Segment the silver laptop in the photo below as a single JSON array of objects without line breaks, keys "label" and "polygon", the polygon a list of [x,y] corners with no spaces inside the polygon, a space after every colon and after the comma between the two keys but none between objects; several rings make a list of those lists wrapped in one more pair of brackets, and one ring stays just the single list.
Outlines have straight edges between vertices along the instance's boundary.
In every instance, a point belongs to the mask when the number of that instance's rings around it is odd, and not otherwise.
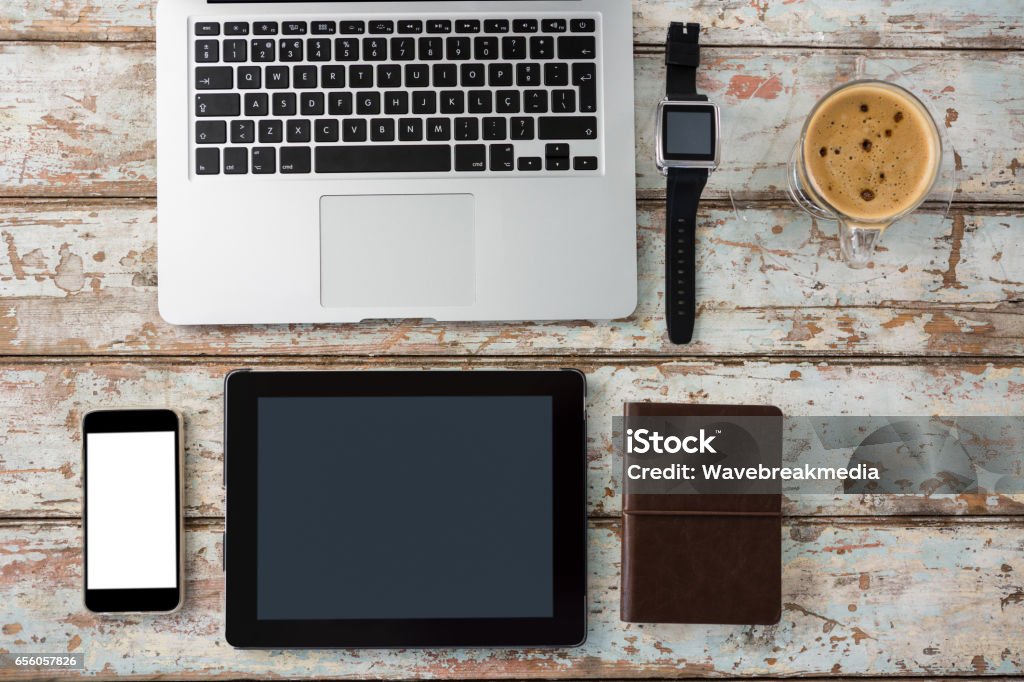
[{"label": "silver laptop", "polygon": [[502,320],[609,319],[630,315],[637,299],[632,34],[632,4],[624,0],[558,0],[233,2],[222,0],[161,0],[157,12],[159,307],[164,319],[177,324],[354,322],[371,319]]}]

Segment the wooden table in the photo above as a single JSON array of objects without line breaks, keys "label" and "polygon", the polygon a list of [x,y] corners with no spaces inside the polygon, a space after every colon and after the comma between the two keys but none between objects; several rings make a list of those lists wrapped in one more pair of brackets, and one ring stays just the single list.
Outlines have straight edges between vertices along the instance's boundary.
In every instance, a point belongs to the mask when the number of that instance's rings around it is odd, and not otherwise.
[{"label": "wooden table", "polygon": [[[609,442],[611,418],[627,399],[773,403],[791,414],[1020,414],[1024,401],[1024,195],[1024,1],[921,0],[850,2],[843,0],[634,1],[637,70],[640,303],[633,317],[607,322],[528,324],[379,323],[347,326],[171,327],[157,313],[153,28],[152,0],[5,0],[0,7],[0,543],[0,650],[86,653],[88,673],[106,677],[373,677],[548,678],[1004,676],[1024,676],[1024,496],[803,497],[786,501],[782,621],[771,627],[627,625],[618,616],[620,480]],[[590,636],[582,649],[549,651],[236,651],[223,641],[221,552],[224,500],[220,477],[223,376],[237,367],[581,367],[590,384]],[[942,235],[920,241],[914,266],[862,286],[825,286],[795,272],[813,257],[826,272],[837,268],[834,238],[826,235],[799,252],[768,253],[760,237],[805,221],[755,169],[746,180],[718,173],[708,187],[699,232],[701,299],[696,343],[681,348],[666,343],[662,323],[663,188],[651,162],[652,113],[663,84],[661,47],[665,25],[672,19],[704,23],[705,62],[699,86],[730,110],[755,97],[765,113],[760,140],[796,125],[823,89],[850,74],[859,56],[910,72],[920,95],[944,115],[962,176],[951,215],[928,209],[900,229],[941,221]],[[187,415],[188,605],[172,617],[96,618],[81,608],[79,418],[89,408],[129,404],[176,405]],[[741,225],[730,213],[727,189],[745,190],[758,204],[756,221]]]}]

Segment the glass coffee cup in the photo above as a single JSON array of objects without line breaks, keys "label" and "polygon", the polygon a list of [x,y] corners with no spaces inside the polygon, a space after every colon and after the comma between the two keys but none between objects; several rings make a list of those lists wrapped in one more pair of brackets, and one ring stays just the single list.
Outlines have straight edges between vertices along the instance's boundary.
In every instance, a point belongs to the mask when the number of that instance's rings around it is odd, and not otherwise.
[{"label": "glass coffee cup", "polygon": [[856,80],[833,89],[815,105],[804,124],[788,168],[789,194],[802,209],[819,218],[838,221],[841,252],[849,267],[862,268],[869,264],[879,239],[888,227],[920,206],[930,193],[939,175],[942,159],[942,139],[934,119],[921,101],[904,88],[880,80]]}]

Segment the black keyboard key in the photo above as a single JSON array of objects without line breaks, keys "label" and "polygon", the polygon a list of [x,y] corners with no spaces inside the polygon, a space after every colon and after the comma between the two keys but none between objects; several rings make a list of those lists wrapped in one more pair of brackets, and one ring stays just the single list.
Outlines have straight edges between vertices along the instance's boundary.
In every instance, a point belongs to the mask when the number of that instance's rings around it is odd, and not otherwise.
[{"label": "black keyboard key", "polygon": [[248,22],[226,22],[224,25],[224,34],[228,36],[247,36],[250,32],[250,27]]},{"label": "black keyboard key", "polygon": [[454,139],[461,141],[470,141],[479,139],[479,119],[475,118],[456,118],[454,121]]},{"label": "black keyboard key", "polygon": [[485,117],[482,122],[482,137],[486,140],[505,140],[507,137],[507,120],[503,117]]},{"label": "black keyboard key", "polygon": [[295,93],[279,93],[273,95],[273,114],[276,116],[294,116],[297,112],[297,99]]},{"label": "black keyboard key", "polygon": [[481,28],[481,22],[478,20],[471,20],[465,19],[455,21],[455,31],[458,33],[479,33]]},{"label": "black keyboard key", "polygon": [[270,114],[269,106],[269,97],[267,93],[246,93],[244,99],[245,116],[256,117],[262,117]]},{"label": "black keyboard key", "polygon": [[447,141],[451,139],[451,119],[447,118],[429,118],[426,124],[426,136],[429,141]]},{"label": "black keyboard key", "polygon": [[296,62],[303,61],[304,57],[303,41],[300,39],[281,39],[279,45],[279,60],[283,62]]},{"label": "black keyboard key", "polygon": [[409,64],[405,66],[405,81],[406,87],[413,88],[421,88],[429,86],[429,69],[426,65],[420,64]]},{"label": "black keyboard key", "polygon": [[220,24],[216,22],[197,22],[194,27],[196,36],[216,36],[220,35],[221,29]]},{"label": "black keyboard key", "polygon": [[433,91],[422,91],[412,93],[412,110],[414,114],[425,115],[437,113],[437,93]]},{"label": "black keyboard key", "polygon": [[558,58],[564,60],[591,60],[596,59],[596,39],[592,36],[562,36],[558,38]]},{"label": "black keyboard key", "polygon": [[478,144],[480,145],[456,145],[455,150],[455,171],[482,171],[486,170],[486,145]]},{"label": "black keyboard key", "polygon": [[377,20],[369,22],[369,34],[392,34],[395,30],[395,25],[393,21],[387,20]]},{"label": "black keyboard key", "polygon": [[323,115],[325,110],[325,104],[324,93],[320,92],[304,93],[300,95],[300,114],[304,116],[316,116]]},{"label": "black keyboard key", "polygon": [[284,174],[305,174],[311,172],[311,151],[309,147],[282,147],[280,150],[280,171]]},{"label": "black keyboard key", "polygon": [[518,159],[518,171],[540,171],[542,167],[542,161],[540,157],[522,157]]},{"label": "black keyboard key", "polygon": [[513,85],[513,65],[506,63],[494,63],[488,65],[488,85],[492,87],[505,87]]},{"label": "black keyboard key", "polygon": [[249,43],[244,39],[231,39],[223,41],[223,61],[233,63],[244,62],[248,60],[247,48]]},{"label": "black keyboard key", "polygon": [[569,69],[568,64],[559,62],[552,62],[544,65],[544,83],[546,86],[561,87],[568,86],[569,78]]},{"label": "black keyboard key", "polygon": [[309,38],[306,47],[308,61],[317,62],[331,61],[332,51],[332,41],[328,38]]},{"label": "black keyboard key", "polygon": [[253,31],[255,35],[278,35],[278,22],[265,22],[255,22],[253,26]]},{"label": "black keyboard key", "polygon": [[531,19],[521,19],[513,21],[513,31],[516,33],[536,33],[538,30],[538,21]]},{"label": "black keyboard key", "polygon": [[355,65],[350,67],[349,74],[350,87],[357,88],[368,88],[373,87],[374,80],[373,75],[373,67],[369,65]]},{"label": "black keyboard key", "polygon": [[230,67],[196,67],[195,72],[195,86],[197,90],[227,90],[234,88],[233,69]]},{"label": "black keyboard key", "polygon": [[346,82],[344,66],[325,66],[321,66],[321,74],[320,79],[323,88],[344,88]]},{"label": "black keyboard key", "polygon": [[427,33],[436,34],[440,34],[451,33],[452,29],[452,22],[449,20],[431,20],[427,22],[426,27]]},{"label": "black keyboard key", "polygon": [[460,114],[465,112],[465,96],[463,91],[440,91],[440,110],[442,114]]},{"label": "black keyboard key", "polygon": [[575,157],[573,160],[573,169],[579,171],[593,171],[598,169],[598,161],[597,157],[587,156],[589,157]]},{"label": "black keyboard key", "polygon": [[541,72],[539,64],[531,63],[522,63],[516,65],[516,84],[521,87],[537,86],[541,84]]},{"label": "black keyboard key", "polygon": [[262,87],[262,69],[258,66],[241,66],[237,70],[238,89],[258,89]]},{"label": "black keyboard key", "polygon": [[569,89],[552,90],[551,97],[551,109],[552,113],[576,113],[576,94],[575,90]]},{"label": "black keyboard key", "polygon": [[570,161],[568,158],[554,157],[548,157],[546,160],[546,169],[550,171],[565,171],[570,169]]},{"label": "black keyboard key", "polygon": [[251,60],[254,62],[272,62],[276,60],[276,44],[274,40],[258,39],[251,40]]},{"label": "black keyboard key", "polygon": [[535,36],[530,38],[530,58],[536,60],[548,60],[554,58],[554,42],[552,37],[546,36]]},{"label": "black keyboard key", "polygon": [[592,33],[596,31],[596,23],[595,19],[581,18],[570,20],[569,25],[571,31],[575,33]]},{"label": "black keyboard key", "polygon": [[593,113],[597,111],[597,100],[596,67],[594,63],[575,63],[573,66],[573,84],[578,86],[579,90],[579,111],[585,113]]},{"label": "black keyboard key", "polygon": [[385,61],[388,57],[388,44],[386,38],[363,38],[363,59],[366,61]]},{"label": "black keyboard key", "polygon": [[339,122],[335,119],[319,119],[314,124],[314,134],[316,142],[337,142],[339,139]]},{"label": "black keyboard key", "polygon": [[347,119],[342,124],[343,141],[347,142],[363,142],[367,141],[367,121],[364,119]]},{"label": "black keyboard key", "polygon": [[221,144],[226,142],[227,138],[227,126],[225,121],[197,121],[195,125],[196,143],[201,145],[212,144]]},{"label": "black keyboard key", "polygon": [[318,72],[317,67],[308,65],[297,66],[293,67],[293,81],[295,89],[313,89],[318,87],[318,80],[317,76]]},{"label": "black keyboard key", "polygon": [[531,140],[535,139],[535,127],[534,118],[530,117],[514,117],[510,119],[510,139],[517,140]]},{"label": "black keyboard key", "polygon": [[197,40],[195,43],[195,61],[198,63],[213,63],[219,61],[219,49],[220,45],[218,40]]},{"label": "black keyboard key", "polygon": [[334,35],[337,31],[337,25],[332,21],[318,21],[312,23],[311,33],[315,35]]},{"label": "black keyboard key", "polygon": [[339,33],[347,35],[356,35],[363,34],[366,29],[364,21],[341,21],[339,24]]},{"label": "black keyboard key", "polygon": [[472,63],[461,65],[461,78],[460,83],[462,87],[481,87],[485,85],[485,70],[483,64]]},{"label": "black keyboard key", "polygon": [[400,141],[423,141],[423,120],[416,118],[403,118],[398,121],[398,133]]},{"label": "black keyboard key", "polygon": [[220,173],[220,150],[217,148],[197,148],[195,153],[196,165],[196,175],[215,175]]},{"label": "black keyboard key", "polygon": [[520,113],[520,94],[518,90],[498,90],[495,94],[495,109],[497,113]]},{"label": "black keyboard key", "polygon": [[398,32],[401,34],[417,34],[423,32],[423,22],[418,20],[404,20],[398,22]]},{"label": "black keyboard key", "polygon": [[471,54],[471,42],[469,38],[463,37],[450,37],[446,39],[447,55],[447,59],[451,61],[468,60]]},{"label": "black keyboard key", "polygon": [[335,57],[336,61],[358,61],[360,56],[360,44],[359,39],[353,38],[339,38],[335,40]]},{"label": "black keyboard key", "polygon": [[542,30],[546,33],[564,33],[567,29],[567,24],[565,20],[561,19],[547,19],[542,21]]},{"label": "black keyboard key", "polygon": [[378,88],[397,88],[402,86],[402,71],[401,66],[392,63],[386,64],[378,65],[376,75]]},{"label": "black keyboard key", "polygon": [[515,170],[514,146],[510,144],[492,144],[490,147],[490,171],[505,172]]},{"label": "black keyboard key", "polygon": [[303,21],[285,21],[282,26],[282,33],[285,35],[305,35],[307,32],[307,23]]},{"label": "black keyboard key", "polygon": [[559,116],[557,117],[540,117],[538,123],[538,137],[543,140],[597,139],[597,118],[584,116]]},{"label": "black keyboard key", "polygon": [[333,92],[328,94],[327,98],[328,104],[328,113],[333,116],[347,116],[353,114],[353,96],[351,92]]},{"label": "black keyboard key", "polygon": [[200,117],[234,117],[240,115],[241,105],[240,94],[196,94],[195,99],[195,116]]},{"label": "black keyboard key", "polygon": [[498,58],[499,54],[499,43],[498,38],[489,36],[482,36],[474,39],[474,51],[475,59],[480,60],[494,60]]},{"label": "black keyboard key", "polygon": [[524,92],[523,104],[524,112],[529,113],[547,113],[548,109],[548,98],[547,91],[543,90],[528,90]]},{"label": "black keyboard key", "polygon": [[265,72],[265,80],[267,89],[286,89],[290,87],[290,69],[286,66],[267,66]]},{"label": "black keyboard key", "polygon": [[391,92],[384,95],[385,114],[392,115],[403,115],[409,113],[409,92]]},{"label": "black keyboard key", "polygon": [[[259,141],[262,143],[278,143],[283,141],[283,121],[279,120],[264,120],[259,123]],[[275,166],[275,161],[272,156],[269,161],[271,166]],[[255,157],[254,160],[254,172],[259,172],[255,170]]]},{"label": "black keyboard key", "polygon": [[246,174],[248,171],[248,148],[228,148],[224,150],[224,170],[225,174],[233,175]]},{"label": "black keyboard key", "polygon": [[252,151],[252,170],[254,174],[273,174],[276,170],[276,149],[273,147],[255,147]]},{"label": "black keyboard key", "polygon": [[316,148],[316,173],[367,173],[390,172],[449,172],[452,168],[452,155],[450,145],[368,145],[364,146],[320,146]]},{"label": "black keyboard key", "polygon": [[250,120],[238,120],[231,123],[231,142],[235,144],[246,144],[255,142],[255,122]]},{"label": "black keyboard key", "polygon": [[527,39],[519,36],[507,36],[502,38],[502,58],[508,60],[520,60],[527,58]]},{"label": "black keyboard key", "polygon": [[419,53],[419,59],[425,61],[433,61],[442,59],[444,57],[443,44],[443,40],[439,37],[424,37],[419,39],[418,43]]},{"label": "black keyboard key", "polygon": [[474,114],[487,114],[493,112],[493,105],[492,92],[488,90],[476,90],[468,92],[467,96],[469,113]]},{"label": "black keyboard key", "polygon": [[434,87],[456,87],[458,84],[458,70],[456,65],[452,64],[437,64],[433,66],[433,83]]},{"label": "black keyboard key", "polygon": [[381,104],[380,93],[376,92],[360,92],[356,94],[356,110],[359,115],[375,115],[381,113]]},{"label": "black keyboard key", "polygon": [[370,124],[371,140],[377,142],[390,142],[395,140],[395,120],[390,118],[384,119],[376,118],[371,120]]},{"label": "black keyboard key", "polygon": [[507,20],[486,20],[484,23],[484,33],[509,33],[510,29],[510,22]]},{"label": "black keyboard key", "polygon": [[302,143],[311,141],[311,125],[309,120],[294,120],[288,120],[285,124],[287,141],[291,143],[298,142]]},{"label": "black keyboard key", "polygon": [[568,158],[570,155],[570,148],[568,144],[562,143],[550,143],[545,145],[545,157],[550,158],[556,157],[559,158]]},{"label": "black keyboard key", "polygon": [[395,61],[408,61],[413,60],[416,56],[416,44],[414,38],[402,37],[391,38],[391,59]]}]

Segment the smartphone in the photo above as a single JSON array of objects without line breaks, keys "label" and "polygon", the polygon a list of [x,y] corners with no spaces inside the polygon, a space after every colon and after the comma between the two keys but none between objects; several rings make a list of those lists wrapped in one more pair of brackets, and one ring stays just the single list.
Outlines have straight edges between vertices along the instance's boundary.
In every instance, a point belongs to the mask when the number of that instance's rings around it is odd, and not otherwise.
[{"label": "smartphone", "polygon": [[91,411],[83,419],[83,464],[84,602],[87,609],[95,613],[172,612],[180,606],[184,597],[183,564],[183,456],[181,418],[177,411],[166,409],[120,409]]}]

